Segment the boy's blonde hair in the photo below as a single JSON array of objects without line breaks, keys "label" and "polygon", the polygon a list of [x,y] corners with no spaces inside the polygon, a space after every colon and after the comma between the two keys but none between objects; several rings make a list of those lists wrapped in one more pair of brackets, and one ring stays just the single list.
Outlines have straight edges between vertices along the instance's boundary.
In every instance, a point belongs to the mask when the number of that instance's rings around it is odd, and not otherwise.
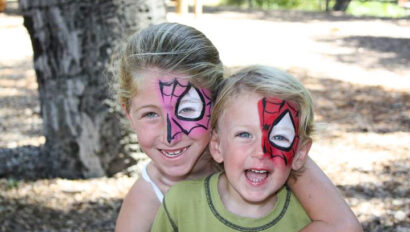
[{"label": "boy's blonde hair", "polygon": [[298,107],[300,117],[299,128],[300,145],[311,139],[314,128],[313,102],[310,94],[300,81],[288,74],[272,67],[264,66],[252,66],[241,70],[225,80],[220,86],[212,113],[211,120],[211,128],[217,130],[218,124],[218,120],[222,115],[230,102],[234,100],[242,93],[246,91],[257,93],[266,97],[275,97],[296,103]]},{"label": "boy's blonde hair", "polygon": [[115,71],[118,81],[117,93],[121,104],[129,111],[130,103],[130,99],[138,93],[140,78],[137,72],[149,69],[158,69],[162,72],[167,73],[181,74],[189,78],[191,83],[196,86],[209,89],[214,97],[218,84],[222,81],[223,75],[223,66],[220,60],[218,51],[212,43],[204,34],[192,27],[176,23],[161,23],[144,29],[138,33],[133,34],[129,39],[120,57]]}]

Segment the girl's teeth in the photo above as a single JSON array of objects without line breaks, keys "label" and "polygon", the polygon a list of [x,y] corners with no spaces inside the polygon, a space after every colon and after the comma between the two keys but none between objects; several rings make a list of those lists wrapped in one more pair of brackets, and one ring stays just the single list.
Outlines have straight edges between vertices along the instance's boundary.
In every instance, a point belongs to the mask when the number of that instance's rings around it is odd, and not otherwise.
[{"label": "girl's teeth", "polygon": [[176,156],[183,152],[188,148],[186,147],[178,151],[173,152],[169,152],[163,151],[163,152],[166,156],[170,156],[171,157]]}]

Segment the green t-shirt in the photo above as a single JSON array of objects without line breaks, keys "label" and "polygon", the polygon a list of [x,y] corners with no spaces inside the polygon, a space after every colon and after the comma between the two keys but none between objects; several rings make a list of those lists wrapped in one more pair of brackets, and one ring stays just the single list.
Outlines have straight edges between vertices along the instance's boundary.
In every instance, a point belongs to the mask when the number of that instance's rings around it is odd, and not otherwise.
[{"label": "green t-shirt", "polygon": [[311,222],[310,219],[300,204],[288,187],[285,186],[277,192],[277,202],[275,207],[267,216],[260,218],[249,218],[238,216],[225,209],[217,189],[220,173],[212,175],[200,180],[184,181],[173,186],[166,195],[157,215],[152,228],[151,232],[165,232],[169,231],[190,232],[199,232],[258,231],[282,231],[287,232],[298,231]]}]

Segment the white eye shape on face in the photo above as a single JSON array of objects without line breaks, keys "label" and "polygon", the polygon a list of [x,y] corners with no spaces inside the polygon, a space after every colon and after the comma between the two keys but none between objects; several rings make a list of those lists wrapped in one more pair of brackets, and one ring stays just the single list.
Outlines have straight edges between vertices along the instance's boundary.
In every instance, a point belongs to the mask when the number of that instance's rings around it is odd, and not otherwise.
[{"label": "white eye shape on face", "polygon": [[281,148],[288,149],[292,144],[295,137],[295,129],[289,112],[287,112],[273,127],[269,135],[269,138],[270,142],[277,146]]},{"label": "white eye shape on face", "polygon": [[187,93],[181,97],[177,104],[177,108],[176,113],[177,117],[181,119],[193,121],[191,120],[198,120],[202,118],[204,111],[204,100],[202,94],[195,88],[191,87]]}]

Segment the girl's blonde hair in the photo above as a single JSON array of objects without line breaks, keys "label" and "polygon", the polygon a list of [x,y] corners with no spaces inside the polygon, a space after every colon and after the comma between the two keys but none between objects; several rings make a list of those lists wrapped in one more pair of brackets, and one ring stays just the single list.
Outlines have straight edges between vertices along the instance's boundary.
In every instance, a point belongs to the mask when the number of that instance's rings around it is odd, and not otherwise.
[{"label": "girl's blonde hair", "polygon": [[226,107],[242,93],[247,92],[252,92],[257,93],[265,97],[275,97],[296,103],[298,107],[300,120],[298,130],[301,144],[311,138],[314,128],[313,102],[310,94],[300,81],[288,74],[272,67],[264,66],[252,66],[241,70],[225,80],[220,86],[212,113],[210,125],[212,129],[217,129],[218,120],[222,115]]},{"label": "girl's blonde hair", "polygon": [[212,43],[204,34],[192,27],[176,23],[161,23],[144,29],[138,33],[133,34],[129,39],[121,55],[115,72],[118,80],[117,92],[120,103],[129,111],[130,103],[130,99],[138,93],[139,84],[140,80],[138,72],[150,69],[157,69],[165,73],[181,74],[189,78],[191,83],[198,87],[210,89],[212,96],[216,96],[216,90],[223,77],[223,66],[220,60],[218,51]]}]

